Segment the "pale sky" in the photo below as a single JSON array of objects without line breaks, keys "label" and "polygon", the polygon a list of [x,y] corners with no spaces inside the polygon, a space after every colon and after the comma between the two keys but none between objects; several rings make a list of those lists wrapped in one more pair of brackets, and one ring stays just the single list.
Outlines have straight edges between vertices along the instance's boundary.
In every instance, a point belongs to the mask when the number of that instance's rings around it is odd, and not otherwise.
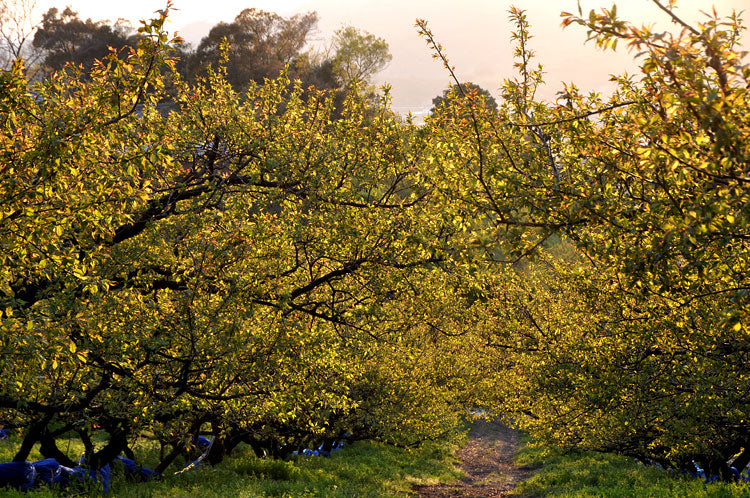
[{"label": "pale sky", "polygon": [[[417,17],[427,19],[433,32],[444,47],[461,80],[477,83],[497,97],[501,80],[513,76],[511,30],[507,12],[511,4],[526,10],[534,37],[530,42],[545,70],[547,85],[541,96],[552,100],[563,82],[573,82],[586,91],[611,92],[610,75],[637,71],[631,56],[624,48],[615,53],[599,51],[593,44],[583,44],[586,34],[584,28],[572,26],[564,30],[560,26],[560,11],[577,11],[577,0],[390,0],[214,0],[174,0],[174,10],[168,29],[176,31],[195,45],[219,21],[231,21],[244,8],[254,7],[284,15],[315,10],[319,15],[318,32],[313,36],[320,44],[329,39],[332,32],[343,25],[350,24],[384,38],[389,44],[393,59],[389,66],[375,77],[377,83],[388,82],[393,86],[394,108],[400,111],[424,112],[431,107],[431,99],[448,86],[449,76],[439,63],[433,60],[425,42],[419,37],[413,23]],[[164,6],[165,2],[157,0],[132,0],[117,3],[99,0],[38,0],[41,9],[70,5],[84,18],[116,20],[123,17],[135,24]],[[750,0],[680,0],[676,12],[691,24],[701,20],[700,9],[710,10],[713,3],[720,15],[745,10],[745,24],[750,23]],[[676,29],[665,15],[649,0],[622,0],[618,2],[618,17],[639,23],[656,24],[658,29]],[[614,0],[580,0],[583,11],[611,6]],[[745,48],[750,38],[746,33]]]}]

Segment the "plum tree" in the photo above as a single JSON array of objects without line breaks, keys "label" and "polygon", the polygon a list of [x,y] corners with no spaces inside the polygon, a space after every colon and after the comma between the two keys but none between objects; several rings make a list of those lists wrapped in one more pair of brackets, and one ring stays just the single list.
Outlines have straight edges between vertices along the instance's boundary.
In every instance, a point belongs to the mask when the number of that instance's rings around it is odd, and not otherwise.
[{"label": "plum tree", "polygon": [[[452,355],[458,340],[448,336],[427,342],[422,337],[432,335],[429,299],[438,291],[461,295],[459,282],[449,286],[440,275],[454,268],[451,240],[465,235],[447,222],[431,202],[431,192],[421,184],[414,165],[420,154],[413,129],[402,126],[384,104],[375,113],[365,98],[353,91],[344,103],[339,119],[332,119],[333,98],[324,92],[304,90],[284,74],[261,85],[254,82],[239,96],[220,67],[191,85],[170,73],[177,110],[164,117],[157,108],[165,89],[165,71],[174,71],[170,41],[163,29],[164,15],[141,28],[138,47],[96,63],[86,79],[71,65],[30,89],[19,64],[1,76],[0,203],[0,296],[3,381],[0,388],[0,419],[7,426],[26,428],[16,460],[23,460],[38,440],[43,454],[71,465],[54,440],[75,431],[87,448],[86,462],[96,469],[110,461],[144,431],[152,432],[171,448],[157,469],[162,472],[201,430],[216,436],[207,460],[215,463],[244,440],[261,453],[284,454],[297,446],[349,432],[408,444],[445,433],[475,401],[449,388],[468,375],[467,360],[443,361],[440,354]],[[107,432],[104,446],[95,444],[90,432],[94,423]]]},{"label": "plum tree", "polygon": [[[747,419],[748,362],[747,199],[748,82],[750,71],[743,63],[738,45],[741,23],[736,14],[721,20],[715,13],[695,28],[682,21],[671,9],[654,0],[680,28],[680,34],[656,33],[617,18],[616,7],[584,17],[564,13],[564,24],[582,24],[600,47],[614,48],[619,41],[645,54],[641,80],[626,76],[618,78],[619,89],[607,103],[599,95],[583,96],[573,84],[565,89],[565,102],[554,106],[532,98],[542,74],[531,69],[527,50],[516,51],[521,78],[506,83],[498,116],[486,112],[476,99],[458,99],[430,119],[432,149],[430,174],[448,204],[463,206],[467,225],[472,226],[486,259],[519,266],[528,255],[540,262],[526,267],[513,291],[506,290],[498,304],[497,339],[509,381],[503,384],[502,409],[539,437],[564,445],[616,451],[678,467],[699,460],[711,472],[730,478],[728,462],[744,468],[750,458]],[[528,24],[522,11],[513,10],[521,48],[526,46]],[[419,27],[447,68],[452,68],[424,22]],[[550,257],[551,240],[564,236],[565,259]]]}]

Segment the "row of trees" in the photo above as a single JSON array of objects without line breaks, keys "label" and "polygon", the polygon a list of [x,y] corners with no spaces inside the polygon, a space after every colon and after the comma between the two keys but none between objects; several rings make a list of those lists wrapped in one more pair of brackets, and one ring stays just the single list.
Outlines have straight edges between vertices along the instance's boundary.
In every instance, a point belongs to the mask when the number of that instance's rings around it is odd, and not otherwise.
[{"label": "row of trees", "polygon": [[[702,24],[691,27],[660,1],[654,0],[678,27],[678,34],[656,33],[617,18],[616,7],[587,15],[563,13],[564,25],[583,25],[597,46],[614,49],[618,42],[641,54],[641,78],[617,77],[618,89],[608,103],[596,95],[585,96],[572,84],[556,106],[533,99],[542,71],[533,67],[528,46],[528,24],[522,11],[511,11],[517,26],[519,79],[505,82],[499,113],[488,112],[477,97],[457,100],[454,107],[428,122],[435,162],[443,165],[432,178],[466,207],[488,259],[517,263],[534,254],[511,293],[506,289],[492,310],[496,317],[491,342],[498,346],[497,361],[507,380],[498,386],[503,411],[537,437],[564,446],[614,451],[684,469],[696,460],[712,473],[731,479],[730,463],[741,470],[750,462],[748,292],[748,217],[750,210],[749,100],[750,72],[738,45],[743,28],[738,17],[707,16]],[[424,23],[418,26],[449,69],[449,63]]]},{"label": "row of trees", "polygon": [[[587,16],[566,14],[564,23],[585,25],[595,43],[611,48],[619,40],[645,53],[642,80],[623,76],[611,102],[565,87],[565,101],[551,104],[535,99],[542,73],[532,63],[525,13],[513,8],[519,77],[505,82],[497,109],[474,87],[457,84],[422,127],[400,121],[389,111],[387,92],[376,106],[354,86],[338,104],[334,94],[291,81],[292,65],[276,79],[249,83],[241,94],[230,79],[232,47],[218,48],[225,63],[192,77],[181,74],[173,42],[163,31],[164,15],[141,28],[136,48],[109,55],[85,77],[70,66],[32,86],[20,61],[0,76],[0,295],[1,345],[0,422],[25,429],[18,461],[39,441],[43,454],[68,462],[55,440],[73,431],[83,440],[91,466],[103,466],[148,430],[170,448],[157,470],[164,470],[200,431],[216,436],[208,460],[217,462],[244,440],[262,453],[281,455],[314,441],[331,440],[345,432],[408,444],[449,432],[474,406],[496,410],[542,439],[566,446],[618,452],[682,468],[694,459],[729,478],[728,462],[743,468],[750,459],[748,424],[748,163],[748,70],[737,50],[740,20],[711,18],[698,27],[689,26],[664,7],[680,26],[680,35],[656,34],[618,19],[615,8]],[[451,64],[425,23],[417,26],[450,72]],[[90,431],[94,423],[106,430],[106,444],[94,445]],[[164,117],[156,105],[168,96],[178,108]]]},{"label": "row of trees", "polygon": [[[303,87],[314,86],[319,89],[337,90],[339,104],[345,90],[355,82],[368,84],[376,73],[385,68],[392,58],[385,40],[351,26],[345,26],[335,32],[327,48],[323,50],[310,48],[310,36],[315,32],[318,20],[316,12],[285,17],[255,8],[244,9],[231,23],[222,22],[213,27],[195,48],[177,39],[174,45],[177,70],[184,79],[194,82],[198,76],[205,76],[208,66],[217,66],[224,55],[228,80],[236,91],[244,91],[251,81],[262,83],[266,78],[273,79],[285,68],[290,79],[301,79]],[[50,8],[37,23],[34,19],[36,4],[29,0],[2,0],[0,12],[0,35],[3,39],[0,67],[9,68],[15,59],[23,57],[27,65],[26,73],[32,79],[39,79],[62,69],[68,64],[80,66],[87,75],[97,61],[107,56],[111,50],[120,51],[126,47],[135,48],[141,36],[122,18],[115,22],[83,20],[69,6],[62,10]],[[475,88],[487,98],[488,105],[495,109],[497,105],[490,93],[472,83],[465,83],[466,88]],[[448,98],[447,90],[433,100],[433,109]],[[227,54],[222,55],[222,42],[228,42]],[[374,94],[374,88],[365,89]]]},{"label": "row of trees", "polygon": [[[248,8],[239,13],[232,23],[222,22],[214,26],[195,49],[176,37],[174,41],[175,56],[179,61],[176,67],[183,78],[193,81],[199,76],[205,76],[208,66],[217,66],[222,56],[222,44],[225,39],[229,45],[225,63],[228,80],[237,91],[244,91],[252,81],[260,84],[267,78],[275,78],[287,65],[289,77],[301,79],[305,87],[313,85],[320,89],[345,89],[355,81],[368,82],[373,75],[384,68],[391,59],[387,44],[383,39],[348,25],[335,32],[327,50],[309,49],[310,35],[315,32],[318,20],[316,12],[285,17],[255,8]],[[89,73],[97,60],[105,58],[111,50],[120,51],[125,47],[136,48],[142,36],[121,18],[118,22],[83,20],[69,6],[62,10],[52,7],[36,23],[34,19],[36,4],[28,0],[3,0],[0,11],[0,34],[3,38],[3,65],[7,70],[14,59],[23,56],[34,71],[26,73],[39,79],[62,69],[69,63],[82,67],[84,73]]]},{"label": "row of trees", "polygon": [[[440,269],[452,263],[452,239],[464,236],[444,220],[419,180],[413,164],[421,158],[407,132],[383,104],[373,115],[367,98],[350,91],[335,120],[336,96],[290,81],[286,74],[237,93],[223,67],[187,83],[176,70],[173,45],[162,29],[164,16],[141,29],[137,48],[109,55],[84,77],[71,65],[30,88],[20,61],[2,75],[2,190],[0,229],[3,373],[0,408],[5,426],[25,428],[24,439],[15,460],[25,460],[36,441],[44,455],[72,464],[54,442],[63,434],[77,433],[87,448],[86,462],[95,468],[107,463],[147,430],[171,448],[156,470],[161,471],[190,446],[191,436],[206,430],[216,436],[207,459],[216,462],[243,440],[260,452],[281,455],[305,445],[350,433],[410,444],[445,433],[463,414],[454,407],[479,404],[455,384],[468,383],[468,359],[454,353],[470,346],[436,333],[441,316],[433,298],[455,292],[463,286]],[[179,109],[165,117],[156,109],[168,90]],[[105,446],[94,446],[90,429],[97,424],[109,435]]]}]

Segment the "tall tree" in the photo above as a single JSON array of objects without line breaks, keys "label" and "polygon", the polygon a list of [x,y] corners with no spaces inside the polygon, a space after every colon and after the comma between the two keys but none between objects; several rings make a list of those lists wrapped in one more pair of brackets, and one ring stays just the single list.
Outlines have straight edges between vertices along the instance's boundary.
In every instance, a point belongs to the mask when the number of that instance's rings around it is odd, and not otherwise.
[{"label": "tall tree", "polygon": [[76,12],[68,6],[61,12],[56,8],[50,8],[43,16],[41,24],[34,37],[33,42],[34,47],[44,51],[45,55],[43,63],[47,71],[54,71],[62,68],[68,63],[82,65],[85,71],[89,71],[93,67],[95,60],[100,60],[107,56],[111,49],[118,51],[126,46],[136,46],[138,37],[126,22],[120,20],[112,26],[105,21],[81,20]]},{"label": "tall tree", "polygon": [[300,57],[309,35],[316,25],[318,17],[316,13],[299,14],[286,18],[274,13],[254,8],[244,9],[231,23],[220,23],[213,27],[197,48],[191,71],[193,75],[204,72],[209,64],[217,65],[220,61],[222,40],[226,39],[229,45],[226,68],[229,81],[235,89],[245,88],[252,82],[262,82],[266,78],[275,78],[287,64],[293,67]]},{"label": "tall tree", "polygon": [[388,44],[384,39],[351,26],[345,26],[334,33],[332,44],[334,51],[332,62],[334,71],[339,79],[340,85],[345,88],[357,81],[368,85],[372,76],[386,67],[392,58],[389,49]]}]

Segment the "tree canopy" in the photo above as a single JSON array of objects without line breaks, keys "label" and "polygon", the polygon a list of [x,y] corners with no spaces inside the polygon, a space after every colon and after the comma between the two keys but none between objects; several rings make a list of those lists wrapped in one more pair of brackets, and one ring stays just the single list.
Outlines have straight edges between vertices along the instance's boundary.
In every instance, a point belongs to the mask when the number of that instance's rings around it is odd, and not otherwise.
[{"label": "tree canopy", "polygon": [[[491,341],[503,346],[499,367],[508,373],[502,387],[503,411],[538,437],[566,446],[617,452],[683,469],[696,460],[710,472],[731,479],[730,462],[741,470],[750,460],[747,419],[748,333],[747,163],[748,115],[746,109],[750,72],[737,47],[741,23],[735,15],[725,19],[710,16],[700,26],[690,26],[657,1],[678,25],[679,34],[657,33],[619,19],[615,8],[584,17],[564,13],[564,25],[582,24],[598,46],[613,49],[619,42],[644,53],[641,78],[619,77],[617,91],[608,102],[596,94],[585,96],[572,84],[565,88],[566,101],[555,106],[533,98],[542,73],[532,67],[528,50],[517,50],[519,78],[505,83],[498,116],[488,112],[474,99],[456,99],[428,122],[439,176],[431,173],[451,203],[463,205],[489,260],[515,263],[532,254],[536,263],[527,263],[513,292],[502,291]],[[512,10],[521,46],[528,40],[528,23],[522,11]],[[420,29],[449,69],[450,64],[424,23]]]},{"label": "tree canopy", "polygon": [[[444,270],[455,266],[450,241],[465,236],[431,205],[412,163],[418,153],[409,137],[417,132],[403,128],[384,106],[373,115],[366,99],[352,91],[336,120],[332,95],[318,91],[306,92],[284,74],[261,85],[253,81],[242,96],[233,89],[223,68],[211,69],[193,85],[177,79],[176,111],[164,117],[157,109],[174,63],[161,17],[142,28],[138,48],[122,57],[111,54],[84,81],[73,72],[60,71],[38,85],[32,98],[19,65],[2,74],[2,193],[0,299],[4,380],[0,394],[0,418],[6,426],[27,429],[16,460],[25,460],[34,442],[41,442],[43,455],[71,465],[54,441],[74,430],[87,448],[86,462],[95,469],[107,463],[147,430],[171,448],[157,469],[162,472],[201,430],[216,436],[207,460],[214,463],[244,440],[262,454],[284,455],[302,446],[350,433],[408,444],[445,433],[475,404],[470,392],[453,386],[480,384],[468,359],[454,353],[472,345],[435,332],[442,318],[433,297],[467,295],[466,285]],[[93,424],[104,428],[106,445],[95,447],[90,436]]]},{"label": "tree canopy", "polygon": [[[730,464],[742,469],[750,460],[748,329],[748,164],[750,72],[737,45],[741,20],[714,16],[693,27],[655,0],[679,26],[679,34],[657,33],[619,19],[615,8],[588,15],[564,14],[564,25],[583,25],[592,41],[607,49],[623,43],[643,53],[640,78],[619,76],[617,91],[607,100],[566,85],[564,101],[548,103],[535,97],[543,76],[529,48],[530,28],[524,11],[512,9],[518,76],[503,83],[497,108],[459,78],[424,20],[418,28],[456,83],[421,127],[393,116],[386,91],[376,105],[354,85],[339,107],[332,92],[306,88],[287,71],[273,78],[231,81],[232,53],[191,80],[177,75],[174,44],[163,28],[167,11],[140,29],[134,49],[109,54],[82,79],[76,70],[59,70],[31,85],[20,62],[0,74],[0,363],[0,423],[25,434],[16,460],[24,460],[37,441],[44,455],[72,464],[56,444],[63,435],[81,437],[92,468],[104,466],[148,430],[168,448],[157,470],[164,471],[200,432],[215,436],[207,459],[215,464],[243,441],[260,453],[282,456],[301,446],[329,441],[345,433],[409,445],[456,429],[473,408],[487,408],[528,430],[534,437],[563,446],[618,452],[680,469],[698,460],[707,471],[731,479]],[[261,40],[274,56],[262,70],[297,58],[312,17],[282,18],[249,8],[225,27],[250,54]],[[156,107],[167,95],[176,105],[168,115]],[[92,440],[92,426],[103,427],[103,435]]]},{"label": "tree canopy", "polygon": [[111,50],[118,51],[126,46],[133,47],[137,44],[137,37],[131,34],[132,29],[128,25],[121,22],[111,25],[104,21],[81,20],[76,12],[68,6],[61,12],[53,6],[44,14],[40,26],[34,34],[33,46],[45,54],[43,64],[48,72],[62,69],[68,63],[82,66],[86,72],[90,71],[95,61],[105,58]]},{"label": "tree canopy", "polygon": [[193,71],[204,71],[209,64],[218,65],[221,58],[221,46],[224,39],[228,42],[227,64],[227,78],[237,90],[247,86],[251,81],[262,83],[265,78],[276,78],[286,65],[295,66],[301,56],[301,52],[308,40],[309,33],[316,27],[318,18],[316,13],[299,14],[286,18],[274,13],[248,7],[238,14],[232,23],[220,23],[213,27],[196,49]]},{"label": "tree canopy", "polygon": [[430,112],[433,113],[441,106],[447,104],[448,100],[459,98],[467,98],[468,94],[472,96],[468,98],[480,99],[483,105],[489,110],[493,112],[498,110],[497,102],[489,91],[471,82],[460,83],[460,86],[451,86],[444,90],[442,94],[432,99],[433,106]]},{"label": "tree canopy", "polygon": [[334,33],[332,42],[334,53],[332,61],[333,67],[342,87],[346,88],[355,82],[368,83],[373,75],[385,68],[392,58],[386,40],[352,26],[346,26],[341,28]]}]

